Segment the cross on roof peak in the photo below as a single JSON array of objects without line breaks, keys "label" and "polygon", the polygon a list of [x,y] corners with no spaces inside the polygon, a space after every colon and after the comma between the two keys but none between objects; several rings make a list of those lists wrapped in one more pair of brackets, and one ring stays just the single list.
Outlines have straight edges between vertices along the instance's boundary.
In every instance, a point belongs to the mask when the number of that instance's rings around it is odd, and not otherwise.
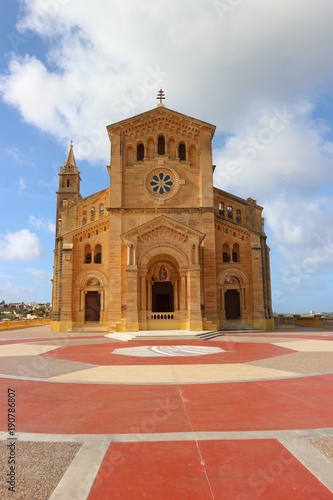
[{"label": "cross on roof peak", "polygon": [[158,105],[164,105],[163,102],[164,99],[165,101],[165,94],[163,90],[161,89],[160,89],[157,95],[157,99],[159,99],[159,101],[160,101]]}]

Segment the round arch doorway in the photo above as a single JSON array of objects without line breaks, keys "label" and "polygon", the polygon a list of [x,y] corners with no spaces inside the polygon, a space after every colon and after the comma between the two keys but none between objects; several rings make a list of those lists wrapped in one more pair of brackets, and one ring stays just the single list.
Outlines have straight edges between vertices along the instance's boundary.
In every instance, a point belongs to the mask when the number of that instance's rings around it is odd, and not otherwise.
[{"label": "round arch doorway", "polygon": [[236,289],[227,289],[225,292],[225,298],[224,296],[225,304],[225,312],[226,320],[237,320],[241,319],[240,298],[240,292]]},{"label": "round arch doorway", "polygon": [[100,292],[98,291],[87,291],[85,295],[85,323],[90,322],[99,322],[100,320]]},{"label": "round arch doorway", "polygon": [[101,292],[100,288],[101,284],[99,279],[96,277],[89,277],[85,284],[84,297],[84,317],[85,323],[90,322],[100,322],[101,316]]},{"label": "round arch doorway", "polygon": [[152,288],[152,312],[158,312],[165,313],[174,312],[174,286],[170,280],[165,282],[155,282]]},{"label": "round arch doorway", "polygon": [[233,321],[231,320],[243,321],[247,319],[247,313],[248,313],[246,297],[246,291],[248,284],[248,278],[243,272],[237,269],[230,269],[227,271],[221,272],[218,277],[218,281],[220,286],[220,304],[221,314],[220,319],[223,321]]}]

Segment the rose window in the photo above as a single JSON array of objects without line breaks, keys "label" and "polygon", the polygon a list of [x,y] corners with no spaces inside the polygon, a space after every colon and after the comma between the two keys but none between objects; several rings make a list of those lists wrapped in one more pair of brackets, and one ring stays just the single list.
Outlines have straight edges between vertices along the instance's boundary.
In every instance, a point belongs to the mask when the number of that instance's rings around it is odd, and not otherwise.
[{"label": "rose window", "polygon": [[165,173],[161,172],[158,174],[153,175],[152,180],[150,183],[153,192],[162,195],[171,191],[171,187],[173,186],[173,183],[169,174],[164,174]]},{"label": "rose window", "polygon": [[173,196],[178,192],[180,184],[179,179],[177,172],[173,169],[169,167],[156,167],[145,174],[144,184],[146,192],[152,197],[159,200],[161,202]]}]

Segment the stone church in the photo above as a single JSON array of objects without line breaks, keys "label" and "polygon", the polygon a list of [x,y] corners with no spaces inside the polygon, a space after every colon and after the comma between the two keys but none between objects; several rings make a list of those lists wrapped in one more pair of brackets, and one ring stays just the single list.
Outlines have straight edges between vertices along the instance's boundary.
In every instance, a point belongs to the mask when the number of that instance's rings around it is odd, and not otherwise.
[{"label": "stone church", "polygon": [[213,186],[212,141],[216,126],[167,108],[162,102],[163,95],[160,91],[160,102],[156,108],[108,126],[107,131],[111,144],[111,163],[107,168],[110,178],[110,186],[83,199],[80,193],[80,173],[76,164],[72,143],[65,164],[60,169],[57,197],[57,212],[51,326],[52,331],[66,331],[85,325],[98,325],[108,332],[150,330],[222,330],[229,327],[268,329],[274,328],[271,301],[269,250],[267,245],[261,208],[252,197],[245,200]]}]

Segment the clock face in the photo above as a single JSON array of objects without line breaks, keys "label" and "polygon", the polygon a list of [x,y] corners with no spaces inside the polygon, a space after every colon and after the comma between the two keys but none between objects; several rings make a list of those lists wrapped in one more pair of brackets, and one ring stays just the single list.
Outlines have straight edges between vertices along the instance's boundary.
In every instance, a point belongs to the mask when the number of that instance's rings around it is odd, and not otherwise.
[{"label": "clock face", "polygon": [[148,172],[145,178],[144,185],[147,193],[151,196],[158,199],[166,199],[170,198],[175,195],[178,191],[179,187],[179,179],[178,175],[176,171],[170,168],[162,167],[156,167]]}]

